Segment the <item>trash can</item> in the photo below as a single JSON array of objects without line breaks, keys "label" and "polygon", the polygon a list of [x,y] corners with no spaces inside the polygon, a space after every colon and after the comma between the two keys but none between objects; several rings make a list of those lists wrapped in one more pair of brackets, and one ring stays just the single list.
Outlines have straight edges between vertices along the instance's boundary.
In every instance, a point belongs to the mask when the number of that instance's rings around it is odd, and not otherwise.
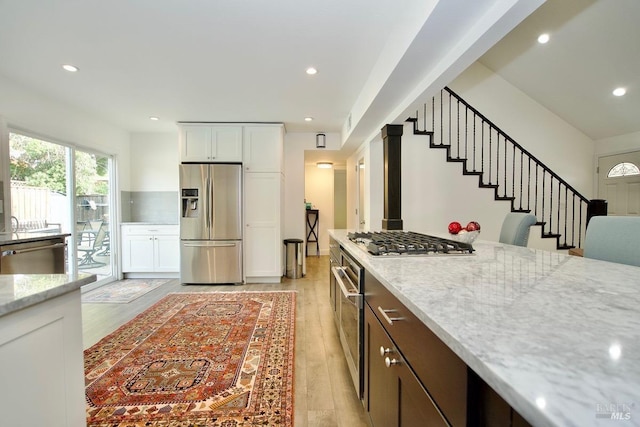
[{"label": "trash can", "polygon": [[302,249],[303,239],[285,239],[284,241],[285,249],[286,278],[296,279],[302,277]]}]

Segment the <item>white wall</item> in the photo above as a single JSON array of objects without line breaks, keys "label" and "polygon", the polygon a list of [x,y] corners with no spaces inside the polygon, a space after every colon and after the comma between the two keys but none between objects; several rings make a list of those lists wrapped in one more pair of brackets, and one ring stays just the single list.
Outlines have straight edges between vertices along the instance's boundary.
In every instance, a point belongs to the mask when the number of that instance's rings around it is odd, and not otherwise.
[{"label": "white wall", "polygon": [[178,132],[173,133],[131,133],[130,156],[131,160],[130,191],[179,191],[179,173],[178,168],[179,162]]},{"label": "white wall", "polygon": [[128,189],[130,184],[129,177],[129,133],[115,126],[98,119],[85,112],[49,99],[0,76],[0,116],[4,117],[7,125],[11,128],[22,130],[56,142],[61,142],[81,147],[94,149],[104,153],[116,156],[119,189]]},{"label": "white wall", "polygon": [[462,176],[462,164],[446,163],[446,151],[427,147],[429,140],[427,136],[412,134],[412,125],[406,124],[402,140],[402,217],[405,230],[434,234],[447,235],[447,225],[452,221],[458,221],[464,225],[471,221],[477,221],[482,225],[481,239],[498,241],[502,220],[510,209],[510,202],[495,202],[493,189],[478,189],[478,177]]},{"label": "white wall", "polygon": [[[318,238],[321,255],[328,255],[329,251],[329,242],[328,229],[334,228],[334,169],[321,169],[314,165],[305,165],[305,197],[308,203],[312,203],[312,207],[319,210]],[[314,243],[308,244],[308,255],[315,254]]]},{"label": "white wall", "polygon": [[[291,132],[285,134],[284,151],[285,184],[284,193],[284,213],[285,219],[284,238],[293,238],[306,239],[305,208],[304,204],[305,194],[305,150],[317,150],[315,146],[315,132]],[[341,142],[339,133],[326,133],[326,150],[339,150]]]},{"label": "white wall", "polygon": [[[593,141],[480,64],[474,64],[449,86],[507,133],[555,171],[589,199],[593,193],[593,175],[592,171],[595,145]],[[428,148],[428,136],[412,135],[412,127],[406,123],[402,140],[402,214],[404,229],[432,234],[446,235],[448,223],[455,220],[464,223],[474,220],[480,222],[482,229],[480,239],[497,241],[504,216],[509,212],[510,203],[495,201],[493,190],[478,188],[478,177],[463,176],[461,164],[446,163],[446,151]],[[382,140],[377,138],[367,144],[369,150],[367,157],[370,229],[380,230],[383,211],[383,173]],[[540,232],[540,227],[533,227],[529,246],[555,249],[555,241],[538,239],[535,234]],[[349,180],[350,208],[355,206],[355,180]],[[355,153],[350,159],[351,164],[356,161]]]},{"label": "white wall", "polygon": [[346,169],[335,169],[334,170],[334,228],[338,229],[342,229],[346,228],[347,218],[346,201],[347,197],[346,184]]},{"label": "white wall", "polygon": [[607,138],[596,141],[596,148],[595,146],[596,155],[600,156],[606,154],[615,154],[640,150],[640,132],[636,132],[634,133]]},{"label": "white wall", "polygon": [[555,172],[586,197],[591,199],[594,195],[593,176],[593,160],[595,149],[595,142],[581,132],[529,97],[521,91],[477,61],[448,86],[454,91]]}]

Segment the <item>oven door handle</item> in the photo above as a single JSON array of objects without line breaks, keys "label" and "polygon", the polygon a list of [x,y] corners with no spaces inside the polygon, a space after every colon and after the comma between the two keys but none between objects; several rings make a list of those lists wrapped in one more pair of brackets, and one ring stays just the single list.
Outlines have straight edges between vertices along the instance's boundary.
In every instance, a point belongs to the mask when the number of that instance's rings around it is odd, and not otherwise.
[{"label": "oven door handle", "polygon": [[27,248],[23,249],[11,250],[2,251],[1,255],[2,257],[14,255],[18,255],[26,253],[44,250],[48,250],[62,248],[66,246],[66,243],[56,243],[50,245]]},{"label": "oven door handle", "polygon": [[352,300],[353,304],[359,308],[363,308],[362,294],[358,292],[356,287],[352,285],[352,290],[356,290],[356,292],[350,292],[344,282],[343,277],[350,281],[347,277],[344,271],[346,267],[332,267],[331,269],[334,276],[339,286],[344,297],[349,300]]}]

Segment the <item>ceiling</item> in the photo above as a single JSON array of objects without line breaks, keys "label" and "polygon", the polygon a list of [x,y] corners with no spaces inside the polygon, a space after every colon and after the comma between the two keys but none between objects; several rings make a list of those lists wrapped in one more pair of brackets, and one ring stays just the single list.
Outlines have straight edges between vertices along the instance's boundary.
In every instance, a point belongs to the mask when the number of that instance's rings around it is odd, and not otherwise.
[{"label": "ceiling", "polygon": [[[288,132],[340,132],[390,40],[404,30],[393,23],[405,23],[418,12],[428,15],[427,0],[405,0],[401,9],[396,0],[280,0],[276,3],[264,1],[212,0],[114,0],[107,3],[87,0],[0,0],[0,75],[39,94],[83,111],[131,132],[173,132],[177,121],[227,121],[284,122]],[[640,130],[640,56],[635,45],[640,38],[640,3],[636,0],[549,0],[480,59],[485,65],[595,140]],[[474,17],[465,11],[491,4],[489,0],[478,1],[461,8],[462,0],[449,0],[462,20]],[[394,88],[413,83],[396,69],[395,83],[381,89],[382,95],[392,93]],[[551,42],[540,46],[534,41],[542,30],[551,33]],[[628,94],[621,98],[612,97],[611,90],[618,85],[627,87]],[[72,63],[81,69],[73,74],[61,70],[61,64]],[[311,77],[304,72],[310,66],[317,67],[319,73]],[[326,152],[325,157],[341,158],[338,152]],[[310,123],[303,120],[308,116],[315,118]],[[158,121],[149,120],[150,115],[159,117]],[[423,45],[433,44],[431,36]]]},{"label": "ceiling", "polygon": [[[391,0],[277,0],[277,8],[272,1],[239,0],[117,0],[105,2],[86,0],[0,0],[0,74],[39,93],[90,113],[119,127],[135,132],[176,131],[176,121],[207,121],[284,122],[288,131],[339,131],[389,35],[384,29],[401,12]],[[79,67],[79,73],[70,74],[60,68],[65,62]],[[310,76],[304,72],[310,65],[318,69],[318,75]],[[161,120],[151,123],[149,116],[156,116]],[[314,117],[312,122],[305,122],[304,117]]]},{"label": "ceiling", "polygon": [[[531,97],[594,140],[632,133],[640,131],[640,56],[637,51],[640,40],[640,0],[549,0],[532,14],[485,54],[480,61]],[[627,88],[627,94],[621,98],[612,95],[613,89],[620,86]],[[536,42],[538,35],[545,32],[550,34],[550,41],[543,45]]]}]

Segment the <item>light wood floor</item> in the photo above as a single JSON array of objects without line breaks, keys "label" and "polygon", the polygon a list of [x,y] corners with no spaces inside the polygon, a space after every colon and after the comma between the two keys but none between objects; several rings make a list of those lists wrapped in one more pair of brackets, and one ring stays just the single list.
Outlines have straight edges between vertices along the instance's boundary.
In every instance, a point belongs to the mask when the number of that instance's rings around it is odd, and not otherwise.
[{"label": "light wood floor", "polygon": [[203,286],[190,285],[186,286],[179,284],[178,280],[173,280],[127,304],[82,304],[84,347],[88,348],[171,292],[192,292],[293,290],[297,291],[296,302],[294,409],[295,427],[351,427],[368,426],[362,404],[357,398],[348,371],[329,304],[328,286],[329,261],[327,256],[315,257],[306,257],[307,273],[305,277],[293,280],[284,278],[281,284],[257,284],[233,286],[225,285]]}]

